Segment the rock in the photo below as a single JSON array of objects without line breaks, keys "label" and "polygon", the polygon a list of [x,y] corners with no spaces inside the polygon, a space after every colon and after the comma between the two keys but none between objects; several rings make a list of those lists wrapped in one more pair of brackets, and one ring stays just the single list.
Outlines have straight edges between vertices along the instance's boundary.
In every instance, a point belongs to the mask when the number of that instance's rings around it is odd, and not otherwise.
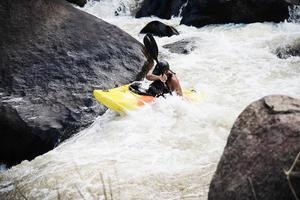
[{"label": "rock", "polygon": [[284,47],[280,47],[276,49],[275,53],[279,58],[284,59],[288,58],[292,56],[300,56],[300,39],[297,40],[292,43],[294,44],[289,44]]},{"label": "rock", "polygon": [[145,0],[142,5],[142,6],[138,12],[136,14],[136,18],[147,17],[153,16],[153,15],[163,19],[171,19],[172,16],[178,16],[182,7],[187,1],[188,0],[163,0],[165,1],[157,0]]},{"label": "rock", "polygon": [[200,27],[211,24],[238,23],[246,23],[263,22],[267,21],[272,22],[278,22],[283,21],[289,17],[289,6],[293,5],[294,2],[288,2],[285,0],[251,0],[253,1],[239,0],[234,1],[232,0],[216,0],[212,1],[204,0],[189,0],[186,6],[183,10],[181,24],[190,25]]},{"label": "rock", "polygon": [[139,32],[144,34],[149,33],[150,33],[156,36],[163,37],[167,36],[169,37],[173,35],[179,35],[179,33],[174,27],[170,26],[167,25],[161,22],[157,21],[154,21],[150,22]]},{"label": "rock", "polygon": [[290,98],[286,97],[278,98],[274,98],[273,96],[269,96],[264,98],[265,102],[265,103],[268,108],[269,108],[270,112],[275,113],[290,113],[299,112],[300,114],[300,100],[298,99]]},{"label": "rock", "polygon": [[188,54],[196,48],[196,44],[195,46],[194,41],[191,41],[184,39],[173,43],[167,44],[163,46],[164,48],[169,49],[169,50],[171,53],[184,54]]},{"label": "rock", "polygon": [[77,5],[81,7],[83,7],[87,2],[87,0],[66,0],[69,2]]},{"label": "rock", "polygon": [[97,88],[105,89],[121,85],[142,78],[146,65],[146,59],[141,44],[122,30],[95,17],[79,10],[63,0],[41,0],[37,1],[9,0],[2,0],[0,6],[0,58],[0,163],[15,164],[25,159],[31,159],[51,149],[61,141],[66,139],[83,128],[91,124],[98,115],[103,113],[106,109],[98,104],[92,95],[92,91]]},{"label": "rock", "polygon": [[[291,167],[297,155],[300,151],[300,100],[285,96],[275,95],[266,97],[249,105],[240,115],[233,126],[222,156],[210,185],[209,194],[209,200],[223,200],[239,199],[248,200],[257,199],[272,200],[277,199],[294,200],[294,197],[289,186],[285,172]],[[292,176],[291,183],[297,194],[300,195],[300,177]],[[297,168],[300,172],[300,161]]]}]

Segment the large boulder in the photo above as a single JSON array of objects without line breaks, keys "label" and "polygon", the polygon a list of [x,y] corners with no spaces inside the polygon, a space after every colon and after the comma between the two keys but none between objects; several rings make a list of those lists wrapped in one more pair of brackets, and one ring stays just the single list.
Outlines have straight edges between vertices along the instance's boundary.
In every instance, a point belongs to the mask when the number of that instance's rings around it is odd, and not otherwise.
[{"label": "large boulder", "polygon": [[140,43],[123,31],[116,27],[75,8],[64,0],[35,0],[31,1],[17,0],[1,0],[0,5],[0,120],[0,163],[15,164],[24,159],[30,159],[51,149],[60,142],[92,123],[97,116],[105,111],[105,108],[99,105],[92,95],[93,89],[98,88],[106,89],[128,83],[143,77],[146,62],[143,47]]},{"label": "large boulder", "polygon": [[[268,96],[249,105],[240,115],[233,126],[222,156],[210,185],[208,200],[234,200],[238,199],[249,200],[257,199],[272,200],[276,199],[295,200],[292,190],[300,197],[300,179],[299,175],[300,169],[300,159],[296,168],[295,166],[289,176],[290,184],[285,171],[289,170],[293,164],[300,150],[300,100],[284,96]],[[295,171],[298,171],[298,177],[293,175],[297,175]]]},{"label": "large boulder", "polygon": [[186,7],[183,10],[181,24],[190,25],[200,27],[210,24],[237,23],[244,23],[263,22],[267,21],[272,22],[279,22],[289,18],[289,6],[298,1],[294,1],[292,4],[290,0],[250,0],[252,1],[244,0],[189,0]]},{"label": "large boulder", "polygon": [[144,0],[144,1],[141,8],[140,9],[136,14],[136,18],[154,16],[156,16],[163,19],[169,19],[173,16],[178,16],[182,7],[187,1],[188,0]]},{"label": "large boulder", "polygon": [[174,27],[170,26],[158,21],[154,21],[150,22],[139,32],[145,34],[150,33],[156,36],[163,37],[168,36],[166,37],[171,37],[173,35],[179,35],[179,33]]}]

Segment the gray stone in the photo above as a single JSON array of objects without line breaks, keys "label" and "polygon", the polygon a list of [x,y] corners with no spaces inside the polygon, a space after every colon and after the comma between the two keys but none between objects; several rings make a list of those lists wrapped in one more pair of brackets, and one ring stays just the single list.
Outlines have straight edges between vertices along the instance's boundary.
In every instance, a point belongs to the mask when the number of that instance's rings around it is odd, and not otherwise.
[{"label": "gray stone", "polygon": [[0,5],[0,130],[0,161],[11,165],[19,162],[24,159],[31,159],[51,149],[61,141],[65,140],[78,131],[91,124],[98,115],[103,113],[106,109],[98,104],[92,95],[93,89],[106,89],[126,84],[143,77],[146,61],[142,44],[120,29],[93,16],[75,8],[69,3],[63,0],[41,0],[37,1],[11,0],[1,0]]},{"label": "gray stone", "polygon": [[176,42],[164,45],[163,47],[167,49],[172,53],[183,54],[188,54],[193,51],[196,47],[195,42],[193,40],[189,40],[183,39],[184,40],[176,41]]},{"label": "gray stone", "polygon": [[292,56],[300,56],[300,39],[294,41],[290,44],[285,45],[287,46],[282,47],[278,47],[275,52],[275,53],[278,57],[282,59],[286,59]]},{"label": "gray stone", "polygon": [[274,96],[268,96],[264,98],[265,103],[268,107],[273,113],[281,113],[279,112],[287,113],[300,112],[300,100],[285,96],[278,96],[274,98]]},{"label": "gray stone", "polygon": [[[264,98],[249,105],[239,116],[232,128],[225,148],[222,156],[210,185],[209,194],[209,200],[234,200],[238,199],[249,200],[257,199],[272,200],[277,199],[294,200],[295,198],[289,185],[285,172],[291,167],[300,151],[300,114],[299,109],[300,103],[298,99],[294,99],[290,97],[277,95],[273,95]],[[300,177],[295,175],[300,172],[300,160],[293,171],[294,175],[290,176],[291,184],[298,196],[300,196]]]}]

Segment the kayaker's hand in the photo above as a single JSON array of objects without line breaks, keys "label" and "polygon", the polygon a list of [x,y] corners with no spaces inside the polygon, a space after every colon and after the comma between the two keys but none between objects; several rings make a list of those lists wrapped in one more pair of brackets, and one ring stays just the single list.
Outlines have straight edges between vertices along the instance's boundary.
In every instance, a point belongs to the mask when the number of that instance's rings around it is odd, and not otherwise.
[{"label": "kayaker's hand", "polygon": [[166,82],[167,80],[167,76],[164,74],[163,74],[159,76],[159,80],[163,82]]}]

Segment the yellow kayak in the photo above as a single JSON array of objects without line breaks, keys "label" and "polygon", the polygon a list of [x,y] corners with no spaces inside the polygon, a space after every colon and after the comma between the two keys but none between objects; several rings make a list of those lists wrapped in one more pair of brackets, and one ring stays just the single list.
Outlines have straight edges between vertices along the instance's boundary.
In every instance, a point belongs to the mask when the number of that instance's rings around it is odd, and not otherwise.
[{"label": "yellow kayak", "polygon": [[[122,114],[126,113],[128,111],[137,109],[145,105],[146,104],[153,102],[156,98],[152,96],[140,95],[133,92],[129,89],[129,83],[128,85],[124,85],[119,87],[107,90],[94,90],[93,93],[98,102],[113,110],[118,112]],[[198,94],[195,90],[183,90],[183,95],[185,99],[190,100],[196,102],[200,100],[202,95]]]}]

